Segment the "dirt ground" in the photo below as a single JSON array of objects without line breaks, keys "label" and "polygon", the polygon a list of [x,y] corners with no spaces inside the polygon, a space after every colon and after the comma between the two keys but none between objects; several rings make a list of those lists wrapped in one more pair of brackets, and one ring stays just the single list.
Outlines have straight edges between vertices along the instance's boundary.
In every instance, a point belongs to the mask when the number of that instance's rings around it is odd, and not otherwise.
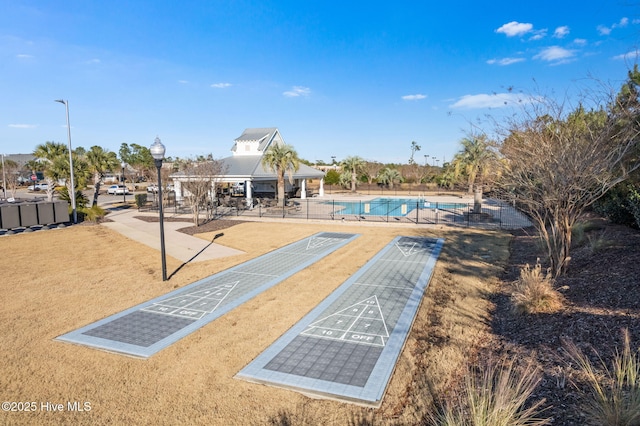
[{"label": "dirt ground", "polygon": [[[257,223],[249,222],[227,227],[218,242],[243,251],[247,254],[210,261],[186,264],[168,283],[161,280],[159,253],[102,226],[80,226],[0,237],[0,290],[3,302],[0,308],[0,359],[0,397],[22,411],[1,411],[0,424],[202,424],[227,425],[298,424],[340,425],[366,423],[416,424],[434,395],[439,396],[450,386],[451,381],[492,326],[490,295],[507,263],[510,235],[500,232],[445,228],[365,226],[325,224]],[[446,240],[431,282],[381,407],[375,410],[335,401],[314,400],[292,391],[244,382],[233,376],[291,327],[397,235],[443,236]],[[361,237],[267,291],[146,360],[138,359],[53,340],[58,336],[320,231],[355,232]],[[166,259],[169,273],[182,266],[177,259]],[[216,228],[197,235],[210,241]]]},{"label": "dirt ground", "polygon": [[517,278],[521,267],[527,263],[534,264],[537,256],[543,257],[536,236],[522,232],[516,233],[511,243],[509,267],[505,271],[502,288],[491,297],[496,306],[492,316],[492,344],[487,347],[481,356],[487,357],[504,355],[523,359],[531,357],[542,372],[542,379],[532,399],[546,399],[544,416],[552,418],[554,425],[575,426],[594,424],[586,417],[583,405],[589,390],[580,372],[567,356],[563,340],[573,342],[589,357],[594,365],[601,369],[603,362],[610,370],[616,351],[622,352],[622,329],[629,330],[632,352],[640,349],[640,231],[611,223],[594,215],[583,218],[589,229],[581,239],[574,236],[568,272],[557,280],[556,286],[564,296],[564,306],[555,313],[522,316],[513,314],[509,300],[509,284]]}]

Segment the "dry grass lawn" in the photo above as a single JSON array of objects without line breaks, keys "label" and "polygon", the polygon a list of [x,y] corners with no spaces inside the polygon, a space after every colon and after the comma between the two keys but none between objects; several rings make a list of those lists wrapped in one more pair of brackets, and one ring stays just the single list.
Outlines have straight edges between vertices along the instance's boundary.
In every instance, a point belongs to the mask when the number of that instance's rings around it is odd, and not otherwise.
[{"label": "dry grass lawn", "polygon": [[[431,402],[431,393],[444,393],[488,330],[490,305],[486,296],[493,288],[508,257],[509,234],[486,231],[409,227],[397,228],[325,224],[245,223],[231,227],[217,242],[244,251],[245,255],[185,265],[168,283],[161,280],[158,252],[101,226],[85,226],[0,237],[0,290],[3,302],[0,308],[0,359],[0,393],[2,401],[36,402],[37,412],[0,412],[0,424],[212,424],[216,425],[277,424],[346,424],[368,418],[378,423],[415,424]],[[446,241],[411,334],[400,359],[381,408],[374,410],[334,401],[312,400],[298,393],[234,379],[234,375],[312,309],[398,234],[444,237]],[[285,281],[146,360],[142,360],[53,340],[58,336],[320,231],[358,232],[361,237]],[[67,402],[90,402],[90,411],[69,412]],[[42,403],[63,404],[64,412],[46,412]],[[182,264],[176,259],[167,258],[169,275]],[[209,241],[213,235],[202,234]]]}]

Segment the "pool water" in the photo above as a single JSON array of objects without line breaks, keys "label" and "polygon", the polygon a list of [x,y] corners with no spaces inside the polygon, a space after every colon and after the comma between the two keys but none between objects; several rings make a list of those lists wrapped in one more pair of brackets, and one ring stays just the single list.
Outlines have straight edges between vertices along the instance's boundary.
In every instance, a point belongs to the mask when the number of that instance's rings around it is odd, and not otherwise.
[{"label": "pool water", "polygon": [[336,213],[348,215],[349,214],[357,215],[388,216],[400,217],[405,216],[417,207],[424,209],[434,209],[451,210],[464,209],[468,208],[468,204],[458,203],[442,203],[430,201],[424,199],[412,198],[376,198],[369,201],[341,202],[334,202],[336,209]]}]

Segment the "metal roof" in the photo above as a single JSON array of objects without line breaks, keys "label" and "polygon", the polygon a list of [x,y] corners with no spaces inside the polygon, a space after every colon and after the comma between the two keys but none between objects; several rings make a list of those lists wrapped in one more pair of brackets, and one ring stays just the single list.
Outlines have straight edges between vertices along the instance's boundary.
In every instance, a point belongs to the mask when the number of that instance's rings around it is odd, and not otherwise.
[{"label": "metal roof", "polygon": [[243,141],[258,141],[260,142],[258,150],[262,152],[266,150],[266,149],[274,138],[276,134],[279,134],[278,128],[272,127],[270,128],[249,128],[245,129],[241,136],[240,136],[234,140],[235,142],[231,150],[236,152],[237,142]]}]

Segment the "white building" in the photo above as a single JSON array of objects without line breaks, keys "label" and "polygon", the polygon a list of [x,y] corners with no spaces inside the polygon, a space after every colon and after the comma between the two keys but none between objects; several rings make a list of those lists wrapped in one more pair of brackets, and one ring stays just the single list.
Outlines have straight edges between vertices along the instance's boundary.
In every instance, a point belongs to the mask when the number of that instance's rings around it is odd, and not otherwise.
[{"label": "white building", "polygon": [[[247,205],[251,205],[251,198],[258,196],[275,196],[277,184],[277,178],[275,172],[266,170],[262,164],[262,158],[264,154],[272,144],[285,144],[284,140],[277,128],[247,128],[241,136],[235,139],[232,149],[232,155],[221,160],[226,171],[224,175],[214,177],[214,187],[212,193],[216,193],[215,185],[233,188],[237,192],[242,192],[247,200]],[[291,195],[299,194],[300,198],[306,198],[308,194],[307,187],[307,179],[320,179],[320,187],[318,196],[324,196],[323,182],[324,172],[300,163],[299,169],[293,175],[293,185],[286,179],[286,191]],[[191,177],[179,172],[171,175],[175,185],[176,196],[178,200],[182,199],[183,193],[181,182],[187,181]]]}]

